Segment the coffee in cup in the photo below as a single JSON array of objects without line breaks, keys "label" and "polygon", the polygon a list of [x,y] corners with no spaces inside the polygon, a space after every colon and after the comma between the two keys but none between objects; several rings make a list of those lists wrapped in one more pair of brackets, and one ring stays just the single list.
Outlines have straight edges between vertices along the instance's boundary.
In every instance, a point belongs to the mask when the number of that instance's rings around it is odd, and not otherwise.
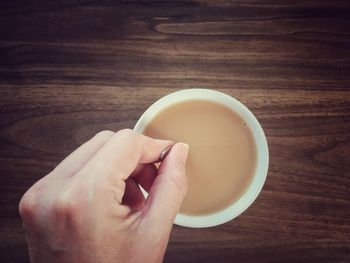
[{"label": "coffee in cup", "polygon": [[256,148],[252,132],[241,117],[226,106],[209,100],[194,99],[173,104],[159,112],[148,124],[143,130],[143,134],[153,138],[183,142],[187,143],[190,147],[189,153],[186,165],[186,173],[188,180],[188,189],[179,212],[188,215],[203,215],[220,211],[239,199],[247,189],[253,178],[256,165]]},{"label": "coffee in cup", "polygon": [[239,215],[255,200],[263,185],[266,177],[268,164],[268,151],[266,139],[259,123],[252,113],[242,104],[233,98],[218,91],[203,89],[191,89],[180,91],[167,95],[152,105],[141,117],[135,126],[135,130],[148,136],[159,139],[168,139],[189,144],[189,154],[186,166],[186,173],[188,180],[188,190],[175,221],[176,224],[192,227],[205,227],[217,225],[228,221]]}]

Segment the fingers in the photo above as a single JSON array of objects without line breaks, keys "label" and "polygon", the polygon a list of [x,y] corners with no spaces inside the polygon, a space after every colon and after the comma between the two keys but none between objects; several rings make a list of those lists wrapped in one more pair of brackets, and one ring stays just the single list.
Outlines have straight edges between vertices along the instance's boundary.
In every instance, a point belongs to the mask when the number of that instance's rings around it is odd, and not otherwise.
[{"label": "fingers", "polygon": [[134,170],[138,163],[152,163],[159,159],[160,153],[167,147],[173,144],[173,141],[161,140],[157,140],[137,133],[131,130],[121,130],[114,135],[90,160],[83,169],[86,172],[95,176],[98,175],[100,181],[102,177],[108,177],[112,180],[123,180],[125,181]]},{"label": "fingers", "polygon": [[161,164],[159,168],[159,172],[150,191],[144,207],[145,211],[145,216],[144,220],[148,220],[154,223],[149,223],[157,228],[164,227],[171,227],[177,213],[181,205],[184,196],[187,190],[187,180],[185,172],[185,165],[188,154],[188,145],[183,143],[177,143],[172,148],[168,155]]},{"label": "fingers", "polygon": [[138,184],[137,183],[134,179],[134,178],[131,177],[126,180],[126,183],[124,195],[122,199],[122,204],[129,206],[131,210],[136,211],[142,209],[144,202],[145,199]]},{"label": "fingers", "polygon": [[108,142],[115,133],[111,131],[102,131],[97,134],[92,138],[88,141],[82,145],[67,157],[56,167],[52,174],[56,174],[62,177],[70,177],[76,174],[96,153],[100,148]]},{"label": "fingers", "polygon": [[148,164],[139,164],[131,176],[133,177],[138,184],[140,184],[145,191],[149,192],[149,190],[150,190],[154,180],[156,177],[158,173],[157,167],[152,163]]}]

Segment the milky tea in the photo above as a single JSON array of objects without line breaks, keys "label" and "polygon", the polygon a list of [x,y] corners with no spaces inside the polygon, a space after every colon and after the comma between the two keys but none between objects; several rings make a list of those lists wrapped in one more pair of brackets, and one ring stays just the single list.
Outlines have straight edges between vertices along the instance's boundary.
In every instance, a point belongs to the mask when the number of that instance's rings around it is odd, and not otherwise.
[{"label": "milky tea", "polygon": [[172,104],[157,114],[144,129],[143,134],[157,139],[169,139],[180,142],[185,142],[189,144],[189,154],[186,166],[186,172],[188,180],[188,190],[179,212],[188,215],[205,215],[219,211],[233,204],[245,193],[252,181],[255,173],[257,158],[256,147],[252,132],[240,116],[224,105],[204,99],[194,99]]}]

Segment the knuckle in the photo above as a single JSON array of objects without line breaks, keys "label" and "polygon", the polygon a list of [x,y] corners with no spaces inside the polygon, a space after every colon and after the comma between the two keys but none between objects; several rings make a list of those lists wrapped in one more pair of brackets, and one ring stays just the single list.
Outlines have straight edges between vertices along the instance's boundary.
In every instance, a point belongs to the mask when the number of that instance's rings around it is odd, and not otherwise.
[{"label": "knuckle", "polygon": [[140,135],[138,134],[134,131],[130,129],[122,129],[117,132],[116,135],[117,140],[122,140],[126,143],[131,147],[135,149],[138,149],[142,147],[142,142],[140,139]]},{"label": "knuckle", "polygon": [[99,132],[94,136],[104,138],[108,138],[115,134],[113,131],[109,130],[104,130]]},{"label": "knuckle", "polygon": [[55,201],[52,207],[53,212],[57,215],[70,215],[74,213],[75,209],[75,205],[73,201],[68,198],[64,197],[58,197]]},{"label": "knuckle", "polygon": [[66,187],[58,194],[53,202],[52,209],[53,213],[57,215],[70,215],[74,213],[77,209],[78,205],[77,203],[79,202],[77,199],[76,192],[76,188],[72,182],[70,186]]},{"label": "knuckle", "polygon": [[25,220],[32,218],[38,213],[38,208],[42,199],[41,197],[43,193],[42,192],[43,187],[45,187],[44,181],[45,177],[38,181],[25,192],[20,201],[18,207],[20,216]]},{"label": "knuckle", "polygon": [[119,130],[116,134],[116,135],[121,136],[125,136],[127,137],[136,135],[135,134],[135,132],[133,130],[129,129],[121,129],[123,130]]},{"label": "knuckle", "polygon": [[29,190],[28,192],[24,194],[20,201],[19,206],[19,212],[22,219],[27,219],[35,215],[37,209],[38,203],[34,195]]}]

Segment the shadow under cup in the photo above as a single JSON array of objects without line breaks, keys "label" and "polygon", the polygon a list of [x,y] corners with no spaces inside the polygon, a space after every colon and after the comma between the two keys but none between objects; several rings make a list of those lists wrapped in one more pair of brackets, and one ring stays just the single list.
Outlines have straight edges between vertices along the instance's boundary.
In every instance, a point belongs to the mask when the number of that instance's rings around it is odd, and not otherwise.
[{"label": "shadow under cup", "polygon": [[[254,202],[261,190],[266,179],[268,167],[268,148],[266,138],[262,129],[259,123],[253,114],[242,103],[230,96],[218,91],[206,89],[187,89],[172,93],[160,99],[153,104],[145,111],[136,124],[134,128],[135,132],[143,133],[148,124],[162,111],[172,105],[182,102],[197,100],[205,100],[220,104],[231,110],[243,120],[251,132],[255,143],[256,151],[256,165],[251,182],[244,193],[239,198],[231,204],[220,210],[212,213],[201,215],[187,215],[178,213],[175,220],[175,224],[183,226],[196,228],[203,227],[212,227],[229,221],[238,216],[243,212]],[[191,152],[191,144],[190,149]]]}]

